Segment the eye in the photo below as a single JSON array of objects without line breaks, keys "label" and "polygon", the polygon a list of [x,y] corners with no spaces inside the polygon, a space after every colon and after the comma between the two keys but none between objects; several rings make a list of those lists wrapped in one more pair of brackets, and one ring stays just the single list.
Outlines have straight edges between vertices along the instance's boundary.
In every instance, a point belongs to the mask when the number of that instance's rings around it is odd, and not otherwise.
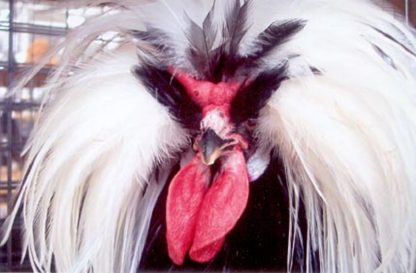
[{"label": "eye", "polygon": [[243,122],[236,125],[233,130],[233,133],[236,133],[242,136],[247,140],[250,142],[251,142],[253,137],[253,133],[255,129],[256,125],[256,119],[254,119],[250,118]]},{"label": "eye", "polygon": [[168,70],[159,68],[148,64],[143,64],[134,68],[133,72],[146,88],[146,89],[156,100],[167,108],[171,115],[187,129],[196,130],[199,128],[199,124],[202,118],[202,112],[200,106],[195,103],[189,96],[183,86]]},{"label": "eye", "polygon": [[236,96],[233,100],[230,107],[230,114],[232,122],[239,124],[251,119],[257,118],[260,111],[266,104],[269,99],[279,87],[282,81],[286,79],[287,66],[284,64],[276,67],[270,70],[264,71],[258,74],[254,80],[249,81],[248,84],[242,85]]}]

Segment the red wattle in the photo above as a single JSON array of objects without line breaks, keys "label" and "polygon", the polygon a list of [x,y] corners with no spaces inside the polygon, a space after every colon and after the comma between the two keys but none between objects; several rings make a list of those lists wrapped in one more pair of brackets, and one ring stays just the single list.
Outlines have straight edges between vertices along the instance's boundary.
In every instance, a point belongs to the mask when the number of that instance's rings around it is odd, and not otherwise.
[{"label": "red wattle", "polygon": [[188,252],[192,260],[199,262],[207,262],[213,259],[220,250],[227,235],[235,225],[246,207],[249,189],[249,181],[246,168],[246,164],[242,151],[235,150],[222,160],[221,168],[208,189],[208,184],[211,175],[209,167],[202,164],[196,155],[191,162],[178,172],[170,184],[167,200],[166,220],[167,226],[167,239],[169,256],[175,264],[180,265],[184,262],[184,258]]},{"label": "red wattle", "polygon": [[184,262],[185,257],[191,247],[200,206],[209,184],[210,174],[209,170],[196,156],[194,159],[178,172],[173,179],[170,184],[167,197],[166,210],[166,219],[167,231],[166,235],[169,255],[171,259],[175,264],[180,265]]},{"label": "red wattle", "polygon": [[234,151],[228,157],[223,160],[220,172],[213,181],[211,186],[205,196],[199,212],[198,220],[196,224],[195,235],[192,246],[190,250],[190,256],[192,260],[200,262],[208,262],[218,253],[222,246],[226,235],[230,232],[235,225],[245,209],[247,203],[249,192],[249,181],[246,168],[246,163],[242,151]]}]

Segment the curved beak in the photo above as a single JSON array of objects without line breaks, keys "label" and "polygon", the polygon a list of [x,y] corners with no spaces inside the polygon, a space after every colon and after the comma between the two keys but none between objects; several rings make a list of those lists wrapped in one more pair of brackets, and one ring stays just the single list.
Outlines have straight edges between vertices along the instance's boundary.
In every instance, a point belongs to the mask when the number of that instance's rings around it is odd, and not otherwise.
[{"label": "curved beak", "polygon": [[220,137],[216,134],[214,130],[208,128],[201,136],[201,138],[198,143],[197,149],[201,152],[202,158],[202,162],[207,165],[211,165],[215,163],[215,162],[221,155],[225,147],[227,147],[231,140],[225,140]]}]

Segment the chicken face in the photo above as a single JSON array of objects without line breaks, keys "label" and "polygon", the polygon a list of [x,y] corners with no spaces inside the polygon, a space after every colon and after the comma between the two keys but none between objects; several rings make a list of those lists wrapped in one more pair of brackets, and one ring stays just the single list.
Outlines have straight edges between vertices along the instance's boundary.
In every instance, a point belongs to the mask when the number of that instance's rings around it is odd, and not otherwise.
[{"label": "chicken face", "polygon": [[[244,153],[247,149],[249,144],[245,138],[234,130],[235,126],[230,119],[230,106],[240,87],[241,83],[214,83],[196,80],[184,73],[179,73],[175,77],[181,82],[190,98],[200,106],[202,111],[202,118],[199,132],[194,141],[195,158],[178,172],[171,182],[167,199],[166,219],[167,229],[167,239],[169,255],[174,263],[182,264],[186,255],[189,253],[191,259],[198,262],[206,262],[210,260],[218,253],[222,246],[226,235],[234,226],[246,207],[248,196],[248,185],[249,181]],[[218,160],[217,167],[212,167]]]},{"label": "chicken face", "polygon": [[218,46],[214,46],[216,31],[209,12],[203,24],[203,29],[191,20],[188,38],[190,46],[185,52],[188,63],[184,65],[170,62],[178,57],[163,37],[169,36],[154,28],[147,32],[134,32],[138,39],[149,44],[149,51],[142,52],[140,65],[135,68],[135,74],[153,97],[167,107],[172,117],[188,129],[193,137],[193,149],[195,153],[193,159],[178,172],[170,183],[166,206],[166,235],[169,255],[174,264],[181,265],[188,254],[191,259],[198,262],[207,262],[213,259],[222,247],[226,236],[233,228],[244,211],[248,200],[250,176],[247,170],[247,161],[256,150],[255,135],[255,122],[261,110],[286,77],[287,73],[287,61],[283,60],[271,67],[263,67],[262,59],[273,49],[304,27],[304,21],[293,21],[273,23],[260,34],[253,43],[260,45],[249,54],[243,55],[239,53],[239,44],[246,32],[244,22],[249,2],[240,5],[237,1],[225,23],[222,41]]},{"label": "chicken face", "polygon": [[150,65],[137,67],[135,72],[147,87],[151,94],[169,109],[173,117],[194,133],[193,148],[195,154],[193,159],[177,173],[171,181],[167,198],[166,211],[167,242],[169,255],[174,263],[180,265],[188,254],[192,260],[199,262],[207,262],[214,258],[222,247],[225,237],[233,228],[242,214],[247,204],[250,178],[247,169],[247,161],[256,149],[256,144],[254,140],[255,120],[270,97],[285,78],[286,65],[280,63],[277,67],[248,75],[241,73],[237,76],[224,75],[225,80],[217,81],[213,79],[199,79],[187,72],[169,67],[164,70]]}]

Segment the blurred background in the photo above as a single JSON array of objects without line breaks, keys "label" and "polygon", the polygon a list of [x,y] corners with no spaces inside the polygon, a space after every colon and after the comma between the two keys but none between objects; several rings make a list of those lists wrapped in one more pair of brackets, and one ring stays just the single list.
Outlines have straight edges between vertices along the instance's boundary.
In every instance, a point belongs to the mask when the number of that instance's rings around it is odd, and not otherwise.
[{"label": "blurred background", "polygon": [[[82,24],[87,19],[106,11],[106,7],[85,7],[79,6],[68,8],[63,8],[64,0],[39,0],[35,1],[7,0],[0,0],[0,224],[2,224],[13,206],[13,201],[18,189],[19,182],[22,178],[22,171],[23,163],[20,155],[36,118],[36,113],[44,93],[43,86],[47,76],[59,61],[59,54],[49,56],[48,65],[41,70],[39,74],[14,96],[6,98],[5,94],[14,85],[21,75],[39,61],[52,48],[63,39],[67,31]],[[21,264],[21,221],[19,220],[14,226],[11,237],[5,246],[0,248],[0,272],[20,272],[31,271],[27,258]],[[416,0],[390,0],[391,4],[396,8],[396,12],[400,15],[410,24],[416,25]],[[108,37],[103,37],[96,43],[104,43],[112,38],[110,33]]]}]

